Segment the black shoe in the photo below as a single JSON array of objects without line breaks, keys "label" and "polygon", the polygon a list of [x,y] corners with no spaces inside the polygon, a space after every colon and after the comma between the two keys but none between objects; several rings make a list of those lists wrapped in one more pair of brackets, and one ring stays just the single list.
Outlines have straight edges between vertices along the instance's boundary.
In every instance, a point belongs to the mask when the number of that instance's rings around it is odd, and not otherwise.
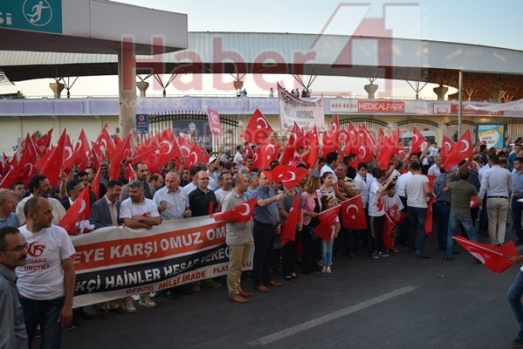
[{"label": "black shoe", "polygon": [[453,261],[453,256],[451,255],[445,255],[444,258],[444,260],[449,261]]},{"label": "black shoe", "polygon": [[520,331],[517,338],[513,341],[513,348],[523,348],[523,331]]},{"label": "black shoe", "polygon": [[180,298],[180,296],[173,291],[169,290],[165,290],[167,291],[164,291],[164,296],[169,299],[174,300],[176,300]]},{"label": "black shoe", "polygon": [[91,320],[95,318],[94,316],[84,311],[84,310],[81,306],[81,308],[74,309],[73,314],[74,312],[74,315],[83,319],[87,320]]},{"label": "black shoe", "polygon": [[432,257],[423,251],[416,251],[415,255],[418,257],[427,259]]}]

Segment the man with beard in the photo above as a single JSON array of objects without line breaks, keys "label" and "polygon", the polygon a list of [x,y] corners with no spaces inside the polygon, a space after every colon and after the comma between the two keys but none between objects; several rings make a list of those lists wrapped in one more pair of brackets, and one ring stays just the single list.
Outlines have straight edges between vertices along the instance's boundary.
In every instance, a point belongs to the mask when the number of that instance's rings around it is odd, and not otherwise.
[{"label": "man with beard", "polygon": [[26,203],[30,198],[35,197],[41,197],[47,199],[51,205],[52,209],[52,224],[57,225],[64,215],[65,215],[66,211],[61,203],[56,199],[50,196],[53,190],[47,177],[40,175],[36,175],[29,180],[28,188],[31,193],[31,195],[25,198],[18,204],[16,208],[16,212],[19,222],[22,226],[26,221],[26,216],[24,213],[24,208]]},{"label": "man with beard", "polygon": [[16,286],[17,276],[15,272],[16,267],[23,266],[26,264],[27,252],[27,244],[24,237],[17,228],[7,226],[0,229],[0,309],[3,309],[0,316],[0,348],[14,348],[19,349],[28,347],[28,340],[24,320],[22,307],[19,300],[18,291]]},{"label": "man with beard", "polygon": [[62,329],[70,324],[73,314],[72,308],[75,283],[74,258],[75,250],[65,229],[52,224],[53,218],[53,207],[47,199],[35,196],[25,202],[24,213],[28,223],[20,229],[26,240],[29,247],[27,251],[28,256],[26,265],[17,269],[17,274],[19,278],[17,283],[24,314],[24,318],[28,336],[28,347],[31,348],[39,324],[41,332],[41,348],[61,348]]},{"label": "man with beard", "polygon": [[[133,165],[133,169],[135,173],[136,180],[134,181],[139,181],[144,191],[145,198],[152,200],[155,192],[154,186],[146,181],[148,174],[148,165],[142,162],[139,162]],[[129,198],[130,194],[130,183],[124,186],[120,197],[120,201],[124,202],[123,201]]]},{"label": "man with beard", "polygon": [[[129,198],[122,202],[120,208],[120,217],[125,225],[130,228],[138,229],[141,228],[150,229],[154,226],[161,224],[162,220],[156,205],[153,201],[145,197],[143,184],[141,180],[134,180],[128,184],[129,192]],[[150,299],[149,291],[140,295],[140,299],[139,304],[148,307],[155,307],[156,303]],[[131,297],[127,297],[125,300],[125,307],[128,313],[136,311]]]}]

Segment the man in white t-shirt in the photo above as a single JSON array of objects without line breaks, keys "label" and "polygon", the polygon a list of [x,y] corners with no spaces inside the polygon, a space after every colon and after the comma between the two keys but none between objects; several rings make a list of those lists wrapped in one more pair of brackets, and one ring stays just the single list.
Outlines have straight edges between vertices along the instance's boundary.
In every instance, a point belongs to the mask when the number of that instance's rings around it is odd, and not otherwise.
[{"label": "man in white t-shirt", "polygon": [[433,165],[428,169],[428,175],[437,177],[441,174],[441,170],[440,170],[443,163],[442,157],[441,156],[437,156],[433,159],[435,160]]},{"label": "man in white t-shirt", "polygon": [[425,220],[428,208],[427,202],[427,198],[433,196],[427,176],[421,174],[421,165],[417,162],[413,162],[408,166],[412,175],[405,185],[405,193],[407,198],[407,202],[409,217],[409,247],[414,248],[417,256],[423,258],[430,258],[430,255],[424,252],[425,242]]},{"label": "man in white t-shirt", "polygon": [[29,339],[29,348],[31,348],[38,325],[41,329],[41,348],[60,348],[62,335],[62,328],[70,324],[73,314],[73,300],[75,284],[74,258],[75,250],[67,232],[61,227],[52,225],[53,215],[53,208],[49,201],[41,197],[33,197],[25,203],[24,213],[27,218],[27,224],[19,229],[24,236],[28,244],[26,265],[17,268],[18,279],[17,284],[19,290],[21,303],[24,310],[24,318]]},{"label": "man in white t-shirt", "polygon": [[[127,227],[132,228],[141,228],[150,229],[154,226],[159,225],[162,221],[157,207],[154,201],[146,198],[144,188],[141,181],[136,180],[129,183],[129,198],[122,202],[120,208],[120,218]],[[140,299],[139,304],[148,307],[155,307],[156,303],[150,299],[149,293],[140,294]],[[127,312],[131,313],[136,311],[131,297],[127,297],[124,301]]]}]

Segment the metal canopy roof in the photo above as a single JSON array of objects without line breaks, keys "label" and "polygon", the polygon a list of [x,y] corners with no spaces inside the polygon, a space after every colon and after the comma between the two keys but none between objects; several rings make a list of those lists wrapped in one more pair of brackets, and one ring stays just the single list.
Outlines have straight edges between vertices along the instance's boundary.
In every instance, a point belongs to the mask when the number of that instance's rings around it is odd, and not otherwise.
[{"label": "metal canopy roof", "polygon": [[[504,90],[509,100],[523,98],[523,51],[475,45],[419,40],[354,36],[272,33],[190,32],[188,50],[151,56],[137,56],[137,74],[205,73],[218,74],[224,73],[239,74],[295,74],[393,79],[426,82],[458,87],[458,71],[463,71],[465,92],[474,100],[489,100],[491,90]],[[8,51],[1,51],[0,68],[11,81],[21,81],[31,79],[76,76],[117,75],[117,55]]]}]

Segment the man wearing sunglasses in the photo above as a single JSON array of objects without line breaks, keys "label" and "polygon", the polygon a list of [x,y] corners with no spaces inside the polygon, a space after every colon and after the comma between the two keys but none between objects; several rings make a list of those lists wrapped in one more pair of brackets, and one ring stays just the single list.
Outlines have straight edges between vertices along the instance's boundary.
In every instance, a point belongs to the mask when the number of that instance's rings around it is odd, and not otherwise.
[{"label": "man wearing sunglasses", "polygon": [[3,309],[0,313],[0,348],[28,348],[28,339],[23,316],[23,310],[18,297],[18,290],[16,285],[17,276],[15,272],[16,267],[25,265],[27,254],[27,244],[24,237],[17,228],[9,226],[0,228],[0,309]]}]

